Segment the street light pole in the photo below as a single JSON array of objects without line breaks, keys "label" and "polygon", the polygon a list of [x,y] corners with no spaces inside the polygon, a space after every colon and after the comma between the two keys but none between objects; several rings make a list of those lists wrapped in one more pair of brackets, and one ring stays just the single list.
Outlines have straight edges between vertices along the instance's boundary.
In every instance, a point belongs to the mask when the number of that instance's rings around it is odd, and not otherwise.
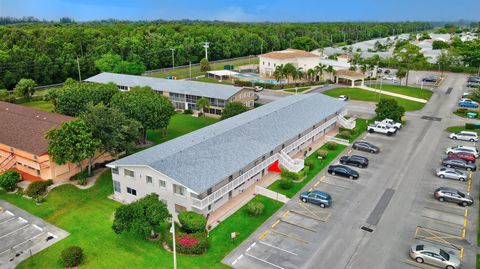
[{"label": "street light pole", "polygon": [[177,267],[176,258],[176,243],[175,232],[175,228],[173,216],[171,220],[172,224],[170,231],[172,233],[173,247],[173,263],[174,269],[178,268]]},{"label": "street light pole", "polygon": [[203,46],[205,49],[205,59],[208,60],[208,54],[209,42],[203,42]]},{"label": "street light pole", "polygon": [[192,79],[192,68],[191,61],[189,61],[189,66],[190,80]]},{"label": "street light pole", "polygon": [[175,48],[170,48],[170,49],[172,53],[172,71],[175,67],[174,62],[175,64],[174,59],[174,54]]}]

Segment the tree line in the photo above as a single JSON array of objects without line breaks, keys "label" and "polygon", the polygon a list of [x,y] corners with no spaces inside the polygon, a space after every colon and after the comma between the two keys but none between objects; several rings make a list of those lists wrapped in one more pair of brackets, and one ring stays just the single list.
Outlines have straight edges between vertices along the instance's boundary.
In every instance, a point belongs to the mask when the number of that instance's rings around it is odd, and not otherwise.
[{"label": "tree line", "polygon": [[290,47],[308,50],[339,44],[350,44],[359,41],[402,33],[420,31],[431,28],[430,23],[416,22],[382,23],[243,23],[188,21],[128,22],[102,22],[76,23],[66,20],[67,23],[43,23],[33,22],[0,26],[0,88],[12,89],[21,78],[33,79],[40,85],[64,82],[68,77],[89,77],[103,70],[138,74],[145,70],[170,67],[172,63],[172,54],[171,47],[175,49],[174,53],[176,65],[200,62],[204,55],[203,42],[211,42],[208,54],[209,60],[213,60],[259,54],[263,52],[284,49]]}]

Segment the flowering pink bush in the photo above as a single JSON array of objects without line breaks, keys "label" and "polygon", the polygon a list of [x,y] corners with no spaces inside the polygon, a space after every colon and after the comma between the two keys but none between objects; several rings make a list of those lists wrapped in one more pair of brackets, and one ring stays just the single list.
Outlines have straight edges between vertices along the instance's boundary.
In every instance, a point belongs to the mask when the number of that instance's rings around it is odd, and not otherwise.
[{"label": "flowering pink bush", "polygon": [[191,237],[190,238],[188,234],[185,234],[182,236],[178,234],[175,236],[177,237],[176,239],[178,242],[180,244],[187,248],[189,248],[195,246],[199,241],[198,239]]}]

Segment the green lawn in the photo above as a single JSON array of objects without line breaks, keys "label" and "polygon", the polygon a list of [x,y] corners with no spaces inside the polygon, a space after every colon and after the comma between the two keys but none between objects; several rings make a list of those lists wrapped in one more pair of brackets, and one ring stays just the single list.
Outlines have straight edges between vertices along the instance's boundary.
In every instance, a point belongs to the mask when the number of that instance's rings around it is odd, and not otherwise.
[{"label": "green lawn", "polygon": [[477,114],[476,118],[478,118],[480,117],[479,110],[477,109],[470,109],[464,108],[460,108],[453,112],[453,113],[458,116],[465,118],[468,118],[467,115],[468,112],[476,112]]},{"label": "green lawn", "polygon": [[292,89],[288,89],[283,91],[289,92],[293,92],[293,93],[297,92],[300,93],[305,91],[311,88],[309,87],[303,87],[305,88]]},{"label": "green lawn", "polygon": [[[415,87],[394,85],[387,84],[383,84],[381,88],[383,90],[381,91],[386,91],[394,93],[401,94],[417,98],[419,98],[427,100],[433,95],[432,91],[419,88]],[[373,88],[380,89],[380,85],[374,84],[370,84],[369,87]]]},{"label": "green lawn", "polygon": [[31,101],[33,102],[29,102],[20,104],[20,105],[33,108],[44,111],[51,112],[53,111],[53,104],[49,101]]},{"label": "green lawn", "polygon": [[[365,119],[358,118],[354,121],[356,122],[355,128],[352,131],[352,135],[349,139],[349,141],[350,143],[354,141],[361,135],[366,131],[368,123],[369,120]],[[338,134],[335,136],[338,137]]]},{"label": "green lawn", "polygon": [[[244,59],[228,61],[219,63],[210,63],[211,70],[223,70],[225,65],[233,65],[234,67],[251,64],[258,64],[259,60],[256,56],[249,59]],[[171,75],[175,76],[179,79],[188,78],[190,77],[190,71],[189,67],[185,67],[187,68],[182,68],[168,71],[164,72],[160,72],[148,74],[148,76],[164,78]],[[192,66],[192,77],[195,77],[206,73],[200,70],[200,66]]]},{"label": "green lawn", "polygon": [[203,82],[212,83],[228,85],[233,85],[232,81],[227,79],[228,80],[223,80],[220,82],[219,80],[209,77],[199,77],[201,78],[193,79],[192,80],[192,81],[196,81]]},{"label": "green lawn", "polygon": [[177,113],[171,119],[168,128],[167,135],[164,137],[161,136],[160,130],[147,130],[147,139],[155,144],[159,144],[164,142],[175,138],[204,127],[219,121],[219,119],[207,117],[206,118],[200,117],[193,117],[192,115]]},{"label": "green lawn", "polygon": [[425,105],[424,103],[417,102],[391,96],[380,95],[377,93],[356,88],[340,87],[342,88],[336,88],[323,93],[327,95],[333,97],[337,97],[341,95],[348,95],[349,98],[353,100],[366,101],[373,102],[377,102],[383,97],[397,100],[398,103],[405,108],[406,111],[421,110]]},{"label": "green lawn", "polygon": [[[322,160],[318,159],[316,151],[306,158],[306,160],[312,160],[315,166],[309,172],[306,178],[302,181],[297,183],[294,181],[292,189],[285,190],[280,187],[280,181],[278,180],[269,186],[268,189],[285,195],[290,198],[294,196],[312,179],[321,171],[347,147],[339,144],[336,150],[330,151],[326,158],[327,159]],[[321,149],[326,149],[326,145],[322,145]]]},{"label": "green lawn", "polygon": [[[81,190],[71,185],[64,185],[56,188],[49,193],[46,202],[41,205],[36,205],[34,201],[26,199],[19,195],[0,193],[0,198],[28,211],[69,232],[70,236],[28,259],[18,266],[18,268],[63,268],[59,260],[60,253],[67,246],[76,245],[82,247],[87,258],[80,268],[172,268],[172,255],[163,249],[158,242],[145,241],[130,234],[116,235],[111,228],[114,211],[120,204],[107,198],[112,192],[112,183],[110,171],[106,171],[92,188],[85,190]],[[199,256],[177,256],[178,268],[229,268],[219,262],[227,254],[251,234],[262,223],[277,211],[284,204],[262,196],[253,198],[261,202],[266,206],[264,212],[259,218],[248,217],[245,206],[224,221],[210,232],[210,247],[206,254]],[[235,231],[238,235],[236,242],[232,244],[230,240],[230,233]]]}]

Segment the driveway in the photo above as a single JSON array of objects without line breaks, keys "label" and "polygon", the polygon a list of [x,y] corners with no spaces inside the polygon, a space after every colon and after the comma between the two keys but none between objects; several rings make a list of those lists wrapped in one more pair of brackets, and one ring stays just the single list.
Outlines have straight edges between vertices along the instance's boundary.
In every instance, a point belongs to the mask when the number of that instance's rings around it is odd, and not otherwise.
[{"label": "driveway", "polygon": [[[461,256],[465,268],[475,268],[477,248],[476,243],[478,215],[477,203],[468,209],[454,205],[441,203],[435,200],[432,195],[434,189],[441,186],[454,187],[465,191],[469,189],[474,197],[478,197],[478,173],[474,173],[470,183],[461,183],[438,178],[433,175],[432,170],[440,165],[440,160],[445,156],[444,151],[447,146],[466,143],[455,143],[447,138],[448,134],[444,131],[448,126],[460,124],[451,114],[466,82],[466,75],[451,74],[434,94],[422,111],[410,112],[406,114],[407,124],[397,135],[390,137],[374,134],[364,135],[361,139],[377,144],[381,149],[381,153],[377,155],[354,152],[370,158],[371,167],[359,170],[360,178],[356,181],[331,176],[322,172],[305,187],[305,191],[312,187],[330,192],[334,201],[332,208],[324,209],[307,204],[300,203],[298,199],[293,198],[243,243],[222,261],[233,268],[275,268],[279,269],[302,268],[431,268],[412,263],[408,255],[410,244],[427,243],[437,245],[456,255]],[[344,154],[354,154],[348,148]],[[450,87],[454,89],[450,92],[446,90]]]}]

